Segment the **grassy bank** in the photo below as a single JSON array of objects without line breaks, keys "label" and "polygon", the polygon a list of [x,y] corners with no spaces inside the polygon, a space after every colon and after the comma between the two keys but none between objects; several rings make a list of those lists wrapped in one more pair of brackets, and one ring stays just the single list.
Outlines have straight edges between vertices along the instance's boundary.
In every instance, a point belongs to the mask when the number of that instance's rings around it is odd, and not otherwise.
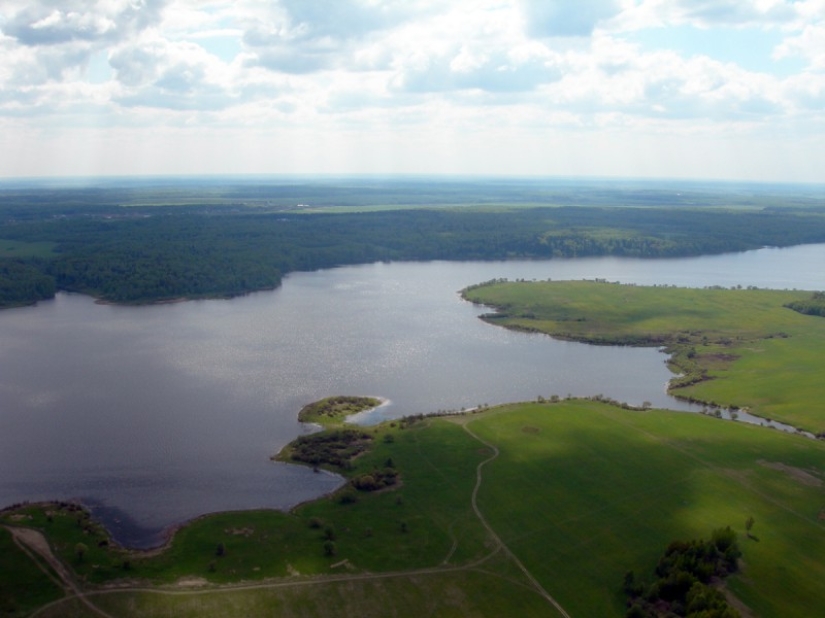
[{"label": "grassy bank", "polygon": [[671,383],[673,394],[714,405],[746,407],[756,414],[815,432],[825,432],[825,415],[820,404],[825,397],[825,357],[820,353],[825,343],[825,319],[819,316],[803,315],[784,306],[788,303],[812,298],[810,292],[751,289],[697,289],[622,285],[585,281],[563,281],[555,282],[496,282],[465,289],[464,298],[496,308],[496,313],[484,317],[491,323],[515,329],[546,333],[556,337],[599,344],[666,346],[673,354],[673,369],[683,375]]},{"label": "grassy bank", "polygon": [[[573,616],[623,616],[622,582],[625,572],[650,573],[665,546],[674,539],[706,538],[716,528],[730,526],[738,533],[743,551],[742,572],[727,579],[727,587],[759,617],[801,617],[825,613],[825,567],[820,558],[825,552],[825,443],[762,428],[695,415],[657,411],[630,411],[593,401],[572,400],[553,403],[510,405],[457,417],[388,424],[376,427],[371,449],[356,460],[355,476],[392,458],[403,479],[398,489],[359,493],[352,489],[302,506],[291,513],[241,512],[203,517],[180,530],[167,550],[151,556],[102,547],[75,517],[27,520],[27,524],[44,530],[55,549],[91,591],[93,602],[116,616],[223,615],[238,608],[260,615],[295,613],[312,616],[385,615],[390,607],[399,615],[547,615],[551,609],[483,525],[471,504],[479,463],[489,460],[481,469],[477,506],[493,531],[533,577]],[[98,585],[116,582],[148,590],[99,590]],[[57,605],[49,615],[72,615],[68,604]],[[240,582],[262,587],[242,590],[219,587]],[[82,561],[74,554],[79,541],[89,548]],[[333,600],[322,607],[318,590]],[[755,522],[748,537],[748,518]]]}]

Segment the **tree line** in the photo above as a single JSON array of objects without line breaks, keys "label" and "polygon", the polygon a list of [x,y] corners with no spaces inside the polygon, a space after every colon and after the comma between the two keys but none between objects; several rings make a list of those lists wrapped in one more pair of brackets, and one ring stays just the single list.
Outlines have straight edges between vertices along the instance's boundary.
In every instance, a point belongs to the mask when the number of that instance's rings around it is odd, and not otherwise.
[{"label": "tree line", "polygon": [[495,260],[513,258],[563,258],[607,255],[648,258],[675,257],[748,250],[761,247],[825,242],[825,214],[784,211],[730,211],[701,209],[593,207],[548,207],[497,209],[471,208],[420,209],[337,214],[303,214],[259,211],[249,208],[104,208],[98,205],[85,210],[80,205],[63,214],[47,208],[38,218],[36,210],[27,217],[8,216],[0,222],[0,239],[24,242],[52,242],[55,247],[52,257],[0,258],[0,306],[20,305],[51,297],[58,290],[81,292],[112,302],[137,303],[184,297],[212,297],[233,296],[278,286],[283,276],[290,272],[380,261],[429,260]]}]

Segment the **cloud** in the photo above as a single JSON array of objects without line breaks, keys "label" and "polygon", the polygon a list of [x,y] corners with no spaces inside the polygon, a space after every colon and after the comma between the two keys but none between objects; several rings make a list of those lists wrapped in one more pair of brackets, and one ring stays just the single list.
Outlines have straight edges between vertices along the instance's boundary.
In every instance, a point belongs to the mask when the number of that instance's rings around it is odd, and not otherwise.
[{"label": "cloud", "polygon": [[109,43],[123,39],[160,21],[161,13],[168,0],[100,0],[96,1],[68,0],[57,2],[46,0],[36,0],[18,6],[17,10],[4,11],[4,24],[2,29],[5,34],[28,46],[55,45],[79,41],[93,43],[100,42]]},{"label": "cloud", "polygon": [[[476,160],[484,142],[533,140],[540,159],[550,131],[583,136],[625,131],[628,139],[664,135],[768,135],[779,140],[784,133],[808,136],[811,143],[825,135],[825,0],[367,0],[0,0],[0,127],[15,131],[3,133],[10,149],[28,148],[35,162],[49,153],[36,137],[41,126],[64,130],[84,142],[84,127],[98,127],[107,144],[115,129],[147,140],[147,129],[171,135],[158,158],[167,157],[188,134],[199,134],[198,148],[208,148],[210,136],[219,132],[240,149],[246,139],[256,139],[262,152],[275,142],[290,148],[288,134],[303,144],[335,143],[343,153],[354,144],[373,143],[376,162],[392,156],[391,145],[411,139],[431,149],[433,142],[455,148],[453,160]],[[323,166],[313,152],[305,165]]]},{"label": "cloud", "polygon": [[817,73],[794,76],[783,85],[784,95],[796,109],[807,116],[812,113],[819,118],[820,126],[824,123],[821,112],[825,107],[825,74]]},{"label": "cloud", "polygon": [[424,64],[409,67],[395,76],[393,83],[394,89],[409,92],[427,93],[432,92],[446,92],[456,90],[478,90],[495,93],[531,91],[539,85],[557,80],[562,74],[549,58],[533,57],[519,58],[500,50],[490,53],[480,50],[472,50],[465,47],[453,56],[440,57],[426,60]]},{"label": "cloud", "polygon": [[567,0],[521,0],[521,6],[526,22],[526,29],[529,35],[539,38],[546,37],[579,37],[591,35],[594,29],[599,22],[613,17],[620,12],[621,6],[617,0],[578,0],[574,2]]},{"label": "cloud", "polygon": [[170,42],[163,39],[155,39],[120,48],[110,56],[109,63],[115,70],[116,79],[122,86],[121,92],[114,97],[114,101],[125,107],[149,107],[179,110],[211,110],[222,109],[236,102],[237,96],[232,92],[233,76],[232,69],[194,43],[184,42]]},{"label": "cloud", "polygon": [[305,74],[348,64],[357,50],[356,43],[362,41],[371,34],[393,27],[409,17],[414,11],[410,4],[399,1],[377,3],[364,0],[282,0],[279,4],[248,23],[242,40],[254,56],[247,62],[277,71],[296,74]]},{"label": "cloud", "polygon": [[744,2],[740,0],[678,0],[675,4],[675,8],[687,22],[693,23],[704,26],[739,26],[759,24],[766,25],[790,22],[796,17],[797,13],[794,7],[794,3],[783,0],[766,0],[759,2]]},{"label": "cloud", "polygon": [[0,52],[3,58],[0,62],[0,88],[25,88],[35,86],[50,81],[61,81],[73,72],[77,73],[88,61],[92,52],[87,45],[80,45],[39,48],[31,48],[8,43],[4,44],[0,40]]},{"label": "cloud", "polygon": [[17,2],[11,0],[0,12],[0,28],[8,45],[18,55],[18,62],[14,64],[12,83],[26,82],[32,85],[75,78],[86,68],[93,54],[99,50],[106,49],[133,38],[146,29],[159,23],[163,8],[168,0],[100,0],[88,2],[81,0]]},{"label": "cloud", "polygon": [[611,20],[608,25],[613,31],[634,31],[649,28],[658,28],[685,25],[707,29],[721,27],[745,28],[752,27],[765,29],[774,28],[797,27],[825,7],[815,7],[811,5],[822,5],[824,0],[754,0],[750,1],[736,0],[641,0],[637,2],[630,2],[621,13]]},{"label": "cloud", "polygon": [[401,19],[409,15],[410,11],[403,2],[393,1],[379,3],[360,0],[315,0],[311,2],[304,0],[281,0],[280,4],[285,11],[292,29],[300,38],[315,38],[328,37],[336,39],[360,38],[371,32],[384,29],[395,24]]},{"label": "cloud", "polygon": [[789,104],[783,97],[780,80],[701,56],[685,58],[674,52],[665,50],[643,53],[636,46],[601,34],[595,38],[590,49],[566,53],[560,65],[564,72],[563,79],[540,88],[538,94],[547,109],[567,111],[575,115],[585,124],[605,121],[620,124],[630,117],[642,122],[706,120],[722,123],[759,123],[780,117],[786,113]]},{"label": "cloud", "polygon": [[787,37],[774,51],[774,58],[779,59],[794,57],[801,57],[808,61],[810,68],[817,70],[825,70],[825,23],[807,26],[798,34]]}]

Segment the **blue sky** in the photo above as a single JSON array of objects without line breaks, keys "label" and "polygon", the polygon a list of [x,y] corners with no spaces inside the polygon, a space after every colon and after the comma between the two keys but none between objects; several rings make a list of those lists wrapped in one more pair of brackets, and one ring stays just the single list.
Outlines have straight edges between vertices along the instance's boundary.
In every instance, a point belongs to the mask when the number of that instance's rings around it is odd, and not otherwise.
[{"label": "blue sky", "polygon": [[278,173],[379,174],[383,173],[690,178],[825,182],[825,0],[153,0],[3,0],[0,15],[0,177],[95,175]]}]

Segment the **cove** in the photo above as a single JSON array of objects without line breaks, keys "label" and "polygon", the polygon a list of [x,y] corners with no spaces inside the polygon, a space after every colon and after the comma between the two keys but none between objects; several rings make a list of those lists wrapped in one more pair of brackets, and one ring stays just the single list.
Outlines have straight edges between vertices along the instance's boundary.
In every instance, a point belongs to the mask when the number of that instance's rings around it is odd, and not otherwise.
[{"label": "cove", "polygon": [[595,347],[495,328],[476,319],[485,309],[462,301],[457,294],[462,287],[492,278],[559,279],[600,278],[627,283],[825,289],[825,244],[709,257],[661,260],[603,258],[539,261],[374,264],[290,275],[279,289],[238,298],[136,307],[101,305],[86,296],[63,294],[38,306],[0,311],[0,507],[25,500],[72,499],[88,504],[122,544],[145,548],[160,543],[164,529],[205,513],[252,508],[285,508],[335,489],[340,478],[270,461],[268,457],[306,429],[296,420],[297,411],[307,403],[334,394],[377,395],[391,400],[371,420],[559,395],[603,395],[637,405],[649,400],[655,407],[688,408],[663,392],[670,376],[661,353],[654,349]]}]

